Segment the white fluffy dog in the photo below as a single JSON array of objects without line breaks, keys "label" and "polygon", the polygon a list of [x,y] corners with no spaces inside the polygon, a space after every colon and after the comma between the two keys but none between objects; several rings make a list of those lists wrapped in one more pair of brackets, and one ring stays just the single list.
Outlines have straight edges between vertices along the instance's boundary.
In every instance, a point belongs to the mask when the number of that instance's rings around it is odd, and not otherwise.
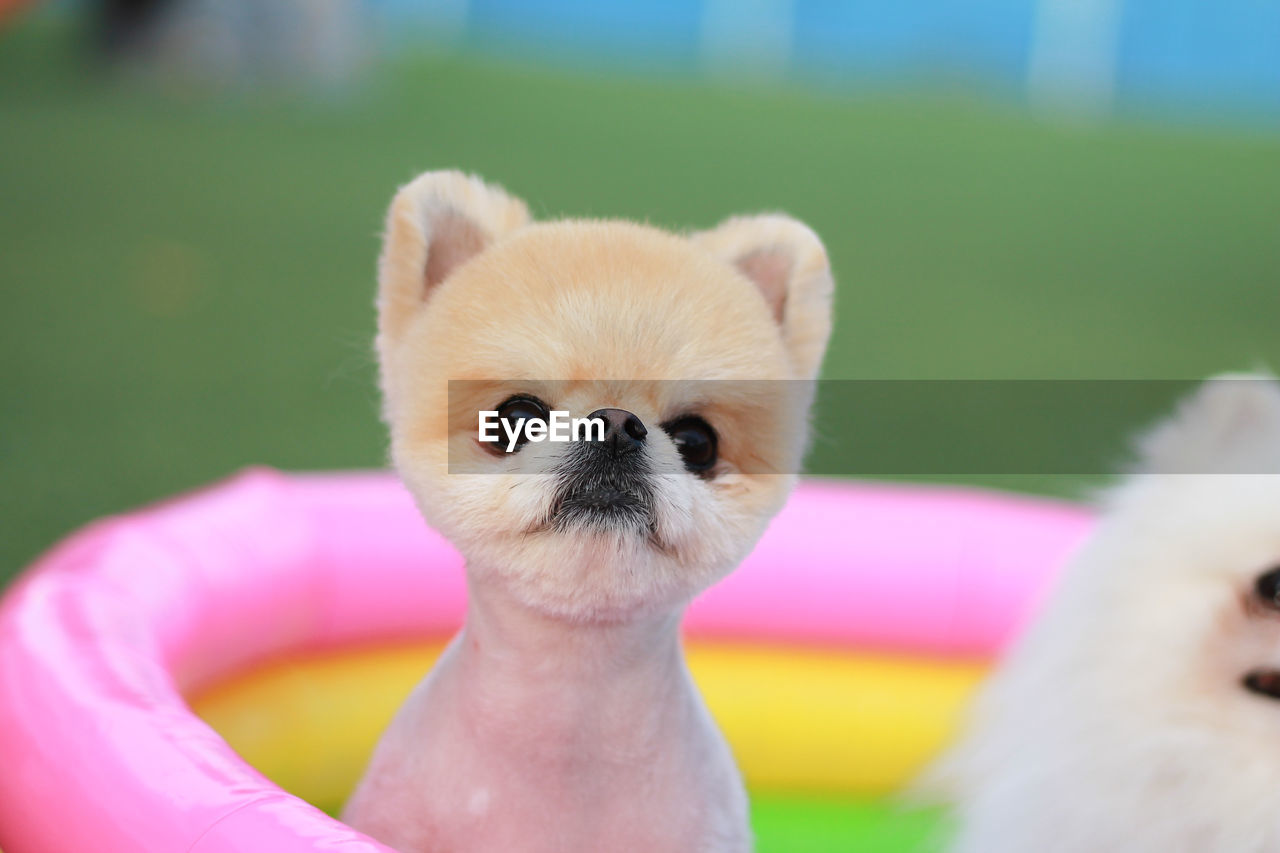
[{"label": "white fluffy dog", "polygon": [[1274,379],[1225,377],[1208,382],[1141,443],[1141,468],[1109,496],[1099,528],[1068,569],[1043,612],[980,696],[969,731],[931,775],[956,806],[956,853],[1260,853],[1280,850],[1280,385]]}]

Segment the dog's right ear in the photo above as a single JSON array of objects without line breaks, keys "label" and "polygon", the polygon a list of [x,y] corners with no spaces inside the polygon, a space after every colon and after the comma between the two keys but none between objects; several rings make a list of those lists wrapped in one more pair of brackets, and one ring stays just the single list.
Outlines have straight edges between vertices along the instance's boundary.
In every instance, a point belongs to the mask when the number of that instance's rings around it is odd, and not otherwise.
[{"label": "dog's right ear", "polygon": [[834,284],[827,254],[819,238],[803,223],[781,213],[732,217],[712,229],[691,235],[694,244],[726,262],[756,286],[774,317],[797,378],[813,379],[817,378],[832,328],[832,303]]},{"label": "dog's right ear", "polygon": [[1181,402],[1172,416],[1140,439],[1138,472],[1144,473],[1280,473],[1275,467],[1280,456],[1280,382],[1272,375],[1237,373],[1218,375],[1207,380]]},{"label": "dog's right ear", "polygon": [[378,352],[384,360],[408,323],[429,299],[433,291],[460,266],[497,239],[529,222],[529,214],[525,203],[508,195],[504,190],[458,171],[425,172],[399,190],[389,208],[379,269],[378,312]]}]

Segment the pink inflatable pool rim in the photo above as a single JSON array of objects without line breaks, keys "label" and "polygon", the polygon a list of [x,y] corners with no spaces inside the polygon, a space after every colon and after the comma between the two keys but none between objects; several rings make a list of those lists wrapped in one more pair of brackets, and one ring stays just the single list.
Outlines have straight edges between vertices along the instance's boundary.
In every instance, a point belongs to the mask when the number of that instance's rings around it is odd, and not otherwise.
[{"label": "pink inflatable pool rim", "polygon": [[[387,474],[288,475],[256,469],[199,493],[91,525],[48,553],[0,600],[0,844],[8,853],[105,851],[214,853],[389,850],[272,785],[193,714],[181,698],[184,692],[283,653],[451,633],[459,626],[466,598],[461,559],[448,543],[425,527],[404,489]],[[1011,638],[1059,565],[1091,527],[1090,514],[1070,505],[969,490],[809,481],[802,484],[743,567],[691,605],[684,627],[693,636],[990,658]]]}]

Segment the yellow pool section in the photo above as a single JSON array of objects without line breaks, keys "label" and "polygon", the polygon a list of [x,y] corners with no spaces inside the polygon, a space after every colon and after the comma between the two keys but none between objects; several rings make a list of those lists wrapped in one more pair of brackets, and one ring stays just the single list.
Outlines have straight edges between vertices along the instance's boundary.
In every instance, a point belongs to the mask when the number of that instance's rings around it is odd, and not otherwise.
[{"label": "yellow pool section", "polygon": [[[979,663],[743,644],[689,642],[686,650],[693,675],[730,743],[752,793],[864,799],[899,791],[947,743],[958,723],[963,706],[987,668]],[[315,654],[270,664],[194,695],[191,706],[245,758],[281,787],[333,813],[355,785],[385,725],[443,648],[443,641]]]}]

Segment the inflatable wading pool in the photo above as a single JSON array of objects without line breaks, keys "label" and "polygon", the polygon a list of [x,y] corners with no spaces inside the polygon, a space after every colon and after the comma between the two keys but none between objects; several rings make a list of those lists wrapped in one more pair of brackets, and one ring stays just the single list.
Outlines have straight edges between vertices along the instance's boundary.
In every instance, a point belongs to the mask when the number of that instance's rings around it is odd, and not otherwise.
[{"label": "inflatable wading pool", "polygon": [[[465,593],[461,558],[424,524],[404,488],[388,474],[289,475],[255,469],[204,491],[89,526],[49,552],[6,593],[0,608],[0,846],[8,853],[215,853],[389,850],[330,817],[354,784],[383,726],[463,618]],[[746,563],[691,605],[685,625],[690,666],[746,774],[760,851],[909,850],[935,826],[931,815],[901,813],[889,798],[947,741],[964,701],[990,660],[1015,632],[1047,581],[1092,524],[1087,512],[1066,504],[959,489],[810,481],[801,484]]]}]

